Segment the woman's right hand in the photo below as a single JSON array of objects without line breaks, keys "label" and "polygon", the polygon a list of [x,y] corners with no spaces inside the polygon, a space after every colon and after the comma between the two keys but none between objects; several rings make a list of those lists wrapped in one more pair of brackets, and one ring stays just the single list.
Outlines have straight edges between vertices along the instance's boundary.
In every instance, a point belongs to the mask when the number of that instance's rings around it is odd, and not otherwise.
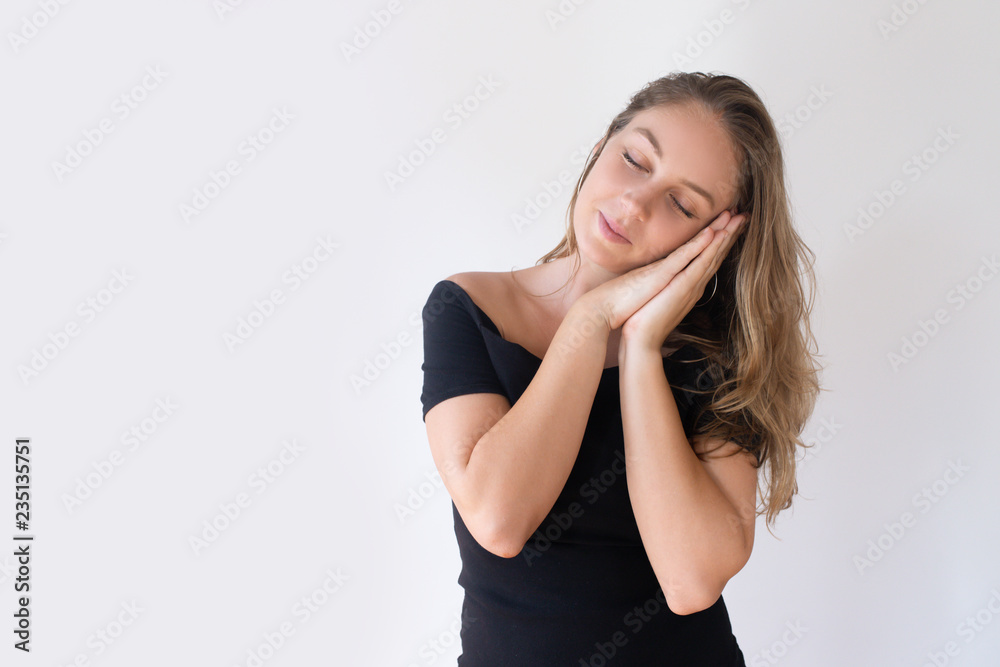
[{"label": "woman's right hand", "polygon": [[605,322],[609,332],[619,328],[638,310],[666,287],[675,276],[682,271],[699,255],[711,245],[712,237],[718,230],[725,229],[732,217],[728,211],[724,211],[709,226],[713,231],[708,233],[704,230],[663,258],[631,270],[604,283],[582,295],[574,305],[588,312],[589,318]]}]

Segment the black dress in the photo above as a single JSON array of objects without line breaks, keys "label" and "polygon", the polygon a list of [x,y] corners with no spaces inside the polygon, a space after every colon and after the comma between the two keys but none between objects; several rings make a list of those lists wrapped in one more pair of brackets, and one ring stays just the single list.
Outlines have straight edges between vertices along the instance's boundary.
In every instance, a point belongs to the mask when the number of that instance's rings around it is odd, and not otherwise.
[{"label": "black dress", "polygon": [[[615,667],[655,667],[680,666],[745,667],[722,596],[708,609],[686,616],[671,613],[644,549],[631,507],[626,483],[618,368],[603,369],[578,456],[568,480],[551,511],[519,555],[509,559],[492,554],[475,541],[452,502],[455,531],[463,565],[457,582],[464,588],[460,667]],[[498,393],[515,404],[539,368],[541,360],[521,346],[503,339],[485,312],[454,281],[442,280],[435,285],[422,311],[424,348],[423,415],[440,401],[467,393]],[[689,392],[700,387],[701,352],[685,345],[663,361],[686,433],[691,433],[694,408],[707,397]]]}]

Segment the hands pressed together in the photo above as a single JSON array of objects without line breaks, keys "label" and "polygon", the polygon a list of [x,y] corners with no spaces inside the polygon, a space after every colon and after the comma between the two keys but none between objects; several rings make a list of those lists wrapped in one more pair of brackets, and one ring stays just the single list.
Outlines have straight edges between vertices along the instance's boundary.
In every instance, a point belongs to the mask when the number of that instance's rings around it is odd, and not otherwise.
[{"label": "hands pressed together", "polygon": [[597,310],[605,320],[609,331],[622,327],[622,342],[632,346],[644,346],[659,351],[667,336],[683,319],[703,294],[708,282],[716,272],[741,231],[746,215],[723,212],[704,229],[664,258],[632,270],[605,283],[587,293],[583,298],[588,307]]}]

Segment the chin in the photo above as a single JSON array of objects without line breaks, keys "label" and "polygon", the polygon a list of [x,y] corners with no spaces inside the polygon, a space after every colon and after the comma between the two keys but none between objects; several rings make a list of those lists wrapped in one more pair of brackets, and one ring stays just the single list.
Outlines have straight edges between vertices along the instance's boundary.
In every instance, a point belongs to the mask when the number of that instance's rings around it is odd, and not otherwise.
[{"label": "chin", "polygon": [[622,255],[615,255],[614,250],[601,244],[600,240],[586,239],[581,243],[578,236],[577,250],[582,260],[611,273],[618,275],[623,274],[638,266],[632,259],[627,259]]}]

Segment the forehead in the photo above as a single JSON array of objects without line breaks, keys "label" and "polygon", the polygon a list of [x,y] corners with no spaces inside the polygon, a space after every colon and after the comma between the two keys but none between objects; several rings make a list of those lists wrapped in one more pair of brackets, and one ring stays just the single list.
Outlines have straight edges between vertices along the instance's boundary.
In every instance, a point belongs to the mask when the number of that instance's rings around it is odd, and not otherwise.
[{"label": "forehead", "polygon": [[622,135],[642,143],[650,158],[655,160],[655,154],[636,128],[646,128],[655,138],[661,150],[660,165],[672,174],[692,181],[727,200],[735,191],[738,173],[737,153],[730,137],[723,124],[700,105],[671,105],[646,109],[638,113],[622,131]]}]

